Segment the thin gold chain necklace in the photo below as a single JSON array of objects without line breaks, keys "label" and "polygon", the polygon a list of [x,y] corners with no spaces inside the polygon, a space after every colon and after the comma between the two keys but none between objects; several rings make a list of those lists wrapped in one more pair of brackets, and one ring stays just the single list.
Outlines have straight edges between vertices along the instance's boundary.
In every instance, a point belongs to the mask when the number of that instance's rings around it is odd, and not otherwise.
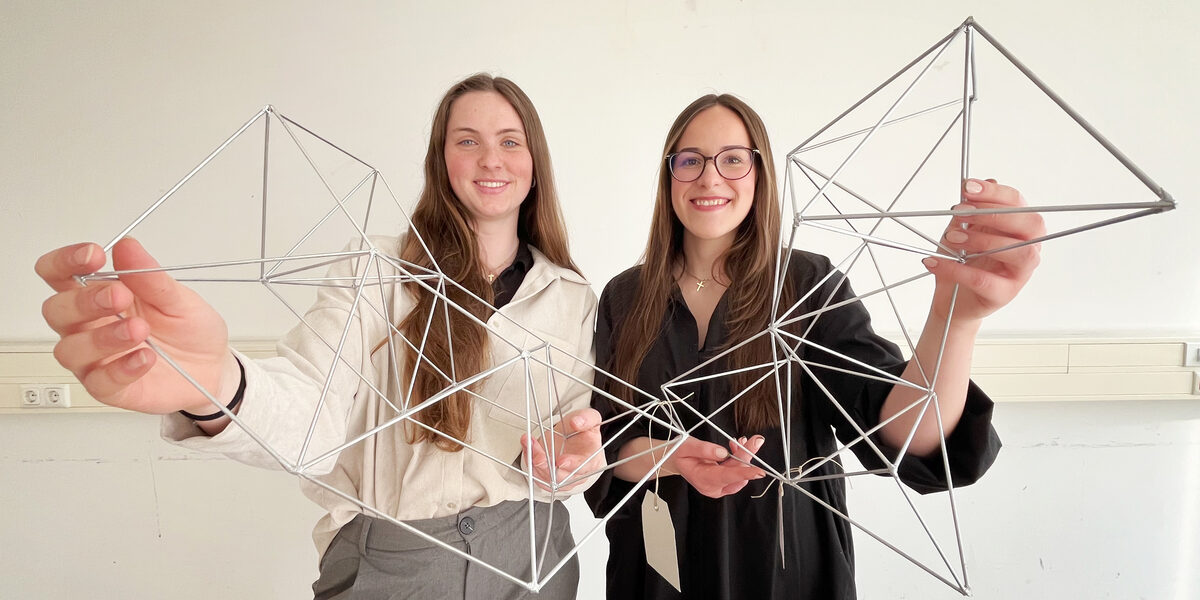
[{"label": "thin gold chain necklace", "polygon": [[485,270],[484,276],[489,283],[493,283],[501,273],[513,263],[520,249],[520,245],[518,244],[517,249],[499,266],[493,270]]},{"label": "thin gold chain necklace", "polygon": [[696,280],[696,292],[700,292],[702,289],[706,287],[706,283],[711,280],[720,285],[720,283],[715,281],[712,275],[706,278],[702,278],[698,277],[687,270],[686,265],[683,268],[684,273],[690,277]]}]

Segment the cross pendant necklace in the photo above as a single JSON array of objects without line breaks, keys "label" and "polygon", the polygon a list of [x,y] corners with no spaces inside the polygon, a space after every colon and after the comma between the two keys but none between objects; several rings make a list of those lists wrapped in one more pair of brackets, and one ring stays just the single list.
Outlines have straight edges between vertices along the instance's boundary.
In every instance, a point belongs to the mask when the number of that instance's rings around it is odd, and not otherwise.
[{"label": "cross pendant necklace", "polygon": [[696,280],[696,292],[699,293],[702,289],[706,287],[706,282],[714,276],[711,275],[707,278],[700,278],[696,276],[690,272],[684,266],[683,272],[687,275],[691,277]]}]

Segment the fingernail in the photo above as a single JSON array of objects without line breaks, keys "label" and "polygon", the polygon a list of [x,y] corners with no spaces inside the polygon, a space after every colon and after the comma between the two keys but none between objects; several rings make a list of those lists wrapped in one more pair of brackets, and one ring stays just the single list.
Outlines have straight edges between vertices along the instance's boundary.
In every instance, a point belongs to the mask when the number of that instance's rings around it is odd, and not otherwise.
[{"label": "fingernail", "polygon": [[121,341],[128,341],[132,339],[129,322],[124,320],[114,331],[114,336]]},{"label": "fingernail", "polygon": [[931,269],[935,269],[938,264],[938,260],[932,257],[928,257],[922,260],[922,262],[926,268]]},{"label": "fingernail", "polygon": [[969,179],[965,182],[964,189],[967,193],[975,194],[980,192],[984,189],[982,185],[978,180]]},{"label": "fingernail", "polygon": [[960,243],[965,242],[968,238],[967,234],[960,230],[949,230],[945,235],[945,239],[950,242],[955,243]]},{"label": "fingernail", "polygon": [[90,259],[93,249],[93,245],[89,244],[81,248],[77,249],[73,255],[73,258],[78,265],[86,265]]},{"label": "fingernail", "polygon": [[95,295],[94,300],[97,306],[105,309],[109,309],[113,308],[113,294],[111,286],[106,287]]},{"label": "fingernail", "polygon": [[967,213],[977,210],[973,205],[965,203],[960,203],[951,207],[951,210],[956,212]]},{"label": "fingernail", "polygon": [[717,460],[723,460],[728,457],[728,452],[723,448],[718,448],[717,455]]},{"label": "fingernail", "polygon": [[130,370],[135,370],[139,369],[145,365],[146,361],[144,353],[139,350],[132,352],[127,362],[127,365]]},{"label": "fingernail", "polygon": [[585,422],[584,418],[578,416],[572,419],[572,425],[577,429],[583,426]]}]

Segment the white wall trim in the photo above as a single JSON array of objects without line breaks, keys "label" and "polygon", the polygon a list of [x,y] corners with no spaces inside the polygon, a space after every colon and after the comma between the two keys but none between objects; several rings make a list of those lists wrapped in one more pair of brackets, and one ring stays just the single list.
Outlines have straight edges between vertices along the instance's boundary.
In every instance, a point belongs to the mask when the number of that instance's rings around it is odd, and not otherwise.
[{"label": "white wall trim", "polygon": [[[997,401],[1060,401],[1200,399],[1192,390],[1200,367],[1184,367],[1184,344],[1195,339],[1151,337],[1110,338],[1085,337],[1069,338],[980,338],[976,346],[972,372],[975,380]],[[75,413],[117,410],[101,404],[89,396],[69,372],[57,364],[52,355],[53,344],[46,342],[1,342],[0,347],[0,414],[18,414],[64,412]],[[71,409],[42,409],[20,408],[20,385],[28,384],[71,383]],[[274,356],[274,340],[248,339],[233,342],[235,348],[252,357]]]}]

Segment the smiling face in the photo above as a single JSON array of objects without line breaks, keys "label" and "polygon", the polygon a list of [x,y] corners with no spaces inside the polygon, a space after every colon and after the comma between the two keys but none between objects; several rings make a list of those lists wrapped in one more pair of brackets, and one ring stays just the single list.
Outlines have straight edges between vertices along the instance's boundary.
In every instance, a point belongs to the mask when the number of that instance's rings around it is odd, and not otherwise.
[{"label": "smiling face", "polygon": [[[671,198],[673,210],[684,228],[685,244],[701,241],[718,243],[726,247],[732,245],[738,227],[749,213],[754,201],[757,166],[753,167],[748,175],[740,179],[730,181],[721,176],[711,161],[707,161],[701,177],[691,182],[671,181]],[[738,114],[723,106],[715,105],[697,114],[687,126],[673,151],[678,152],[688,150],[710,157],[730,147],[754,147],[747,129]]]},{"label": "smiling face", "polygon": [[533,160],[527,144],[524,126],[515,109],[497,92],[467,92],[452,103],[447,125],[444,153],[448,178],[453,192],[468,212],[475,228],[483,224],[509,226],[516,230],[520,207],[532,187]]}]

